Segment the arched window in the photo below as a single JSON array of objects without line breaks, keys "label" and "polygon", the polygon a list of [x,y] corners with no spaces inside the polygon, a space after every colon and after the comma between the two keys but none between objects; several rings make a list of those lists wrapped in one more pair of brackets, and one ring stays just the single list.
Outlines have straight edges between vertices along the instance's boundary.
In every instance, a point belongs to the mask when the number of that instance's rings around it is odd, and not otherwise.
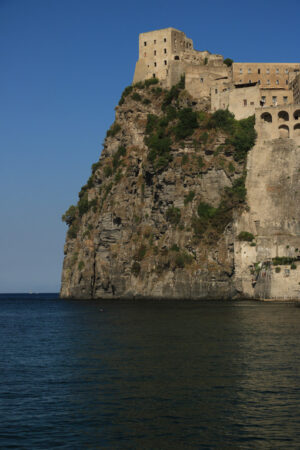
[{"label": "arched window", "polygon": [[300,110],[299,109],[295,111],[294,114],[294,120],[299,120],[300,118]]},{"label": "arched window", "polygon": [[289,127],[286,125],[280,125],[279,128],[279,137],[282,138],[289,138]]},{"label": "arched window", "polygon": [[278,117],[279,121],[289,121],[289,114],[285,111],[281,111],[278,113]]},{"label": "arched window", "polygon": [[263,112],[265,113],[261,114],[261,119],[266,122],[271,123],[272,123],[272,115],[269,113],[267,112]]},{"label": "arched window", "polygon": [[300,137],[300,124],[296,124],[294,127],[294,136],[299,137]]},{"label": "arched window", "polygon": [[174,60],[179,60],[180,59],[179,56],[176,55],[174,58]]}]

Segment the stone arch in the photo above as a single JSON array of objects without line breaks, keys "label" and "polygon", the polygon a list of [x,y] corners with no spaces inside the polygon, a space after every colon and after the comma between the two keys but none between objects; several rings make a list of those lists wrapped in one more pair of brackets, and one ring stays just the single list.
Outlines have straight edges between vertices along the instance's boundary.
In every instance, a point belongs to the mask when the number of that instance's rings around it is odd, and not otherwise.
[{"label": "stone arch", "polygon": [[282,138],[289,138],[289,127],[286,125],[280,125],[279,128],[279,137]]},{"label": "stone arch", "polygon": [[300,109],[299,109],[295,111],[293,115],[294,115],[294,119],[297,120],[299,120],[300,118]]},{"label": "stone arch", "polygon": [[272,115],[268,112],[263,112],[265,113],[261,114],[261,119],[266,122],[271,123],[272,123]]},{"label": "stone arch", "polygon": [[300,124],[296,124],[294,127],[294,136],[299,137],[300,137]]},{"label": "stone arch", "polygon": [[282,112],[281,110],[278,114],[278,117],[279,121],[289,121],[289,116],[288,112],[282,110]]}]

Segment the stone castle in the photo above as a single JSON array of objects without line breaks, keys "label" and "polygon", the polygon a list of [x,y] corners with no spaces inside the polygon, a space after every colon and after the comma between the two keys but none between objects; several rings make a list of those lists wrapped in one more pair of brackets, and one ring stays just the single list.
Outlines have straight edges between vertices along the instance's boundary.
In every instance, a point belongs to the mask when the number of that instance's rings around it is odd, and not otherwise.
[{"label": "stone castle", "polygon": [[291,137],[300,138],[300,63],[236,63],[229,60],[224,60],[222,55],[211,54],[207,51],[198,51],[194,49],[192,40],[186,37],[185,33],[172,28],[167,28],[140,34],[139,39],[139,58],[136,64],[133,83],[154,77],[158,78],[164,87],[169,88],[179,82],[181,76],[185,74],[185,87],[194,99],[208,99],[211,112],[221,109],[229,109],[238,120],[256,114],[257,131],[266,137]]}]

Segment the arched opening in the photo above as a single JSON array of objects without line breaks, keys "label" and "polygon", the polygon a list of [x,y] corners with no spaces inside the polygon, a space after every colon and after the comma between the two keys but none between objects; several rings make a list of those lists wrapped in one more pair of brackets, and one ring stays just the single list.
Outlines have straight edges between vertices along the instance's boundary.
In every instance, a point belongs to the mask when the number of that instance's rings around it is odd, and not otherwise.
[{"label": "arched opening", "polygon": [[300,124],[296,124],[294,127],[294,136],[296,137],[300,137]]},{"label": "arched opening", "polygon": [[289,114],[285,111],[281,111],[278,113],[278,117],[279,121],[283,122],[284,121],[289,121]]},{"label": "arched opening", "polygon": [[266,122],[271,123],[272,123],[272,115],[269,113],[267,112],[263,112],[265,113],[261,114],[261,119]]},{"label": "arched opening", "polygon": [[179,60],[180,59],[179,56],[176,55],[174,58],[174,60]]},{"label": "arched opening", "polygon": [[289,138],[289,127],[286,125],[280,125],[279,128],[279,137],[282,138]]},{"label": "arched opening", "polygon": [[300,118],[300,109],[299,109],[295,111],[294,114],[294,118],[295,120],[299,120]]}]

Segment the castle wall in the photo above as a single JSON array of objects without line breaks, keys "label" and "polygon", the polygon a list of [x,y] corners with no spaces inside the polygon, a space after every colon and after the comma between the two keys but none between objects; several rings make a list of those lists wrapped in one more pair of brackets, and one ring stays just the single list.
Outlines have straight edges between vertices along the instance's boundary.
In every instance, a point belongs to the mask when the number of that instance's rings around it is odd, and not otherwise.
[{"label": "castle wall", "polygon": [[261,90],[260,88],[261,98],[262,102],[264,103],[263,107],[268,107],[280,105],[289,105],[294,103],[295,102],[293,98],[293,93],[291,89],[287,90],[288,89],[266,89],[262,88]]},{"label": "castle wall", "polygon": [[233,63],[233,80],[234,84],[241,84],[257,82],[263,88],[278,88],[289,89],[289,82],[291,73],[300,69],[300,63]]},{"label": "castle wall", "polygon": [[288,137],[293,138],[300,146],[300,104],[291,104],[293,105],[280,106],[276,107],[260,108],[255,111],[256,117],[256,129],[258,134],[258,138],[262,141]]},{"label": "castle wall", "polygon": [[222,88],[222,86],[214,85],[211,90],[211,108],[213,112],[219,109],[227,109],[234,114],[236,119],[240,120],[240,119],[248,117],[255,114],[255,109],[260,106],[260,90],[257,85],[248,87],[240,88]]},{"label": "castle wall", "polygon": [[300,75],[299,73],[291,83],[291,88],[293,93],[293,97],[294,103],[300,104]]},{"label": "castle wall", "polygon": [[[299,208],[300,198],[300,163],[299,142],[295,139],[277,139],[265,140],[259,138],[247,157],[247,176],[246,181],[248,210],[239,217],[236,223],[236,236],[242,231],[248,231],[255,236],[254,241],[256,245],[252,245],[248,242],[235,241],[235,271],[236,284],[243,294],[250,297],[279,299],[300,298],[300,261],[295,261],[296,269],[291,269],[291,265],[280,266],[280,271],[276,270],[276,266],[270,264],[275,257],[281,257],[300,258],[300,212]],[[261,125],[257,121],[256,129]]]}]

